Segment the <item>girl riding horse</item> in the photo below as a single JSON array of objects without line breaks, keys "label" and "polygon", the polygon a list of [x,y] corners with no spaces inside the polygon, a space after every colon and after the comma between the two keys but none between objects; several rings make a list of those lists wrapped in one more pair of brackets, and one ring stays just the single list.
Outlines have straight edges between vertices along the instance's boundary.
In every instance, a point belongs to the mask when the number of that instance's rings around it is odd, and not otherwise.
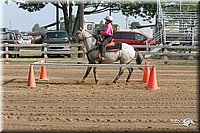
[{"label": "girl riding horse", "polygon": [[105,54],[106,48],[106,44],[110,43],[113,37],[113,30],[112,26],[113,18],[112,16],[108,16],[105,18],[106,22],[106,30],[105,31],[101,31],[101,33],[104,37],[104,40],[101,45],[101,53],[100,58],[103,60],[105,60]]}]

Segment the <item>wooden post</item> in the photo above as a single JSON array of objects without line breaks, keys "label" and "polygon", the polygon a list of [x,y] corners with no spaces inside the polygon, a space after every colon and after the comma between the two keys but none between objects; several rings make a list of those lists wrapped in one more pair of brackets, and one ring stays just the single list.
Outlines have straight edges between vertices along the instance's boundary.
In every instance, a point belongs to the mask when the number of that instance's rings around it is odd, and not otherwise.
[{"label": "wooden post", "polygon": [[[84,56],[84,54],[82,53],[78,53],[78,58],[83,58]],[[82,46],[78,46],[78,51],[83,51],[83,47]]]},{"label": "wooden post", "polygon": [[43,53],[44,51],[44,58],[48,58],[47,53],[47,44],[46,43],[42,46],[44,46]]},{"label": "wooden post", "polygon": [[[162,60],[167,61],[168,60],[168,56],[167,55],[163,55],[162,58]],[[163,52],[167,52],[168,50],[165,48]]]},{"label": "wooden post", "polygon": [[9,50],[8,48],[8,44],[5,45],[6,58],[7,60],[9,57],[8,51],[9,53],[8,49]]},{"label": "wooden post", "polygon": [[146,46],[146,51],[150,51],[150,48],[148,47],[149,45],[148,40],[146,40],[146,44],[147,48]]}]

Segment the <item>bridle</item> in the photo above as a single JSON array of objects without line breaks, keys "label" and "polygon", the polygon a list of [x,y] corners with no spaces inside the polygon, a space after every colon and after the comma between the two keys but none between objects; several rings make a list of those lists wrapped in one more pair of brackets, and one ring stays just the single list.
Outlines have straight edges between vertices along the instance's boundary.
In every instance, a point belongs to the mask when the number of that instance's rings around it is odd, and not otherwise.
[{"label": "bridle", "polygon": [[87,33],[91,34],[91,36],[85,37],[84,40],[88,40],[86,39],[93,37],[96,39],[95,35],[92,33],[86,30],[84,31],[89,32]]},{"label": "bridle", "polygon": [[[95,35],[86,30],[84,30],[90,34],[92,35],[87,37],[86,36],[82,37],[84,42],[86,40],[89,38],[95,37],[94,38],[96,39]],[[97,46],[93,48],[87,51],[87,53],[84,49],[85,54],[87,55],[94,50],[96,50]],[[83,34],[82,33],[82,35],[83,35]]]}]

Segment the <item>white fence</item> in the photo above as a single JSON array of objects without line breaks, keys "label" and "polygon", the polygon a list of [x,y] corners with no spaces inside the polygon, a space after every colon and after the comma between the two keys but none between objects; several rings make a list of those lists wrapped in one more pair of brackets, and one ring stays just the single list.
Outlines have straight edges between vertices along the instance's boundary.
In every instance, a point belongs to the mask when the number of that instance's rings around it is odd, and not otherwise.
[{"label": "white fence", "polygon": [[[2,50],[3,49],[0,54],[4,55],[4,60],[8,60],[11,59],[9,55],[18,55],[13,59],[19,59],[19,57],[27,55],[28,57],[32,57],[35,55],[37,55],[41,57],[42,58],[48,58],[47,54],[53,54],[60,55],[64,54],[64,55],[68,54],[72,55],[72,54],[77,56],[71,56],[70,58],[72,59],[85,58],[85,55],[82,49],[82,44],[76,43],[68,44],[0,44]],[[143,51],[139,51],[147,58],[149,58],[153,56],[168,56],[166,57],[173,56],[188,56],[197,57],[199,54],[199,50],[198,46],[180,46],[160,45],[155,45],[157,46],[149,45],[140,46],[136,45],[132,45],[133,47],[138,48],[145,48],[150,50]],[[66,45],[71,47],[71,50],[67,51],[48,51],[47,48],[49,46],[59,47],[64,45],[66,46]],[[15,48],[17,50],[9,50],[9,47]]]}]

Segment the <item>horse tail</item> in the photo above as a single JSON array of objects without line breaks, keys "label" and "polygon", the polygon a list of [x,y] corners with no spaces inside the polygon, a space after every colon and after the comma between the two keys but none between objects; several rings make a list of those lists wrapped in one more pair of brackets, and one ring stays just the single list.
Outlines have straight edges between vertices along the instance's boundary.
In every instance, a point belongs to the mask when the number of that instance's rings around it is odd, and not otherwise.
[{"label": "horse tail", "polygon": [[142,63],[144,57],[143,56],[138,50],[139,49],[134,48],[136,52],[135,58],[136,56],[136,62],[138,65]]}]

